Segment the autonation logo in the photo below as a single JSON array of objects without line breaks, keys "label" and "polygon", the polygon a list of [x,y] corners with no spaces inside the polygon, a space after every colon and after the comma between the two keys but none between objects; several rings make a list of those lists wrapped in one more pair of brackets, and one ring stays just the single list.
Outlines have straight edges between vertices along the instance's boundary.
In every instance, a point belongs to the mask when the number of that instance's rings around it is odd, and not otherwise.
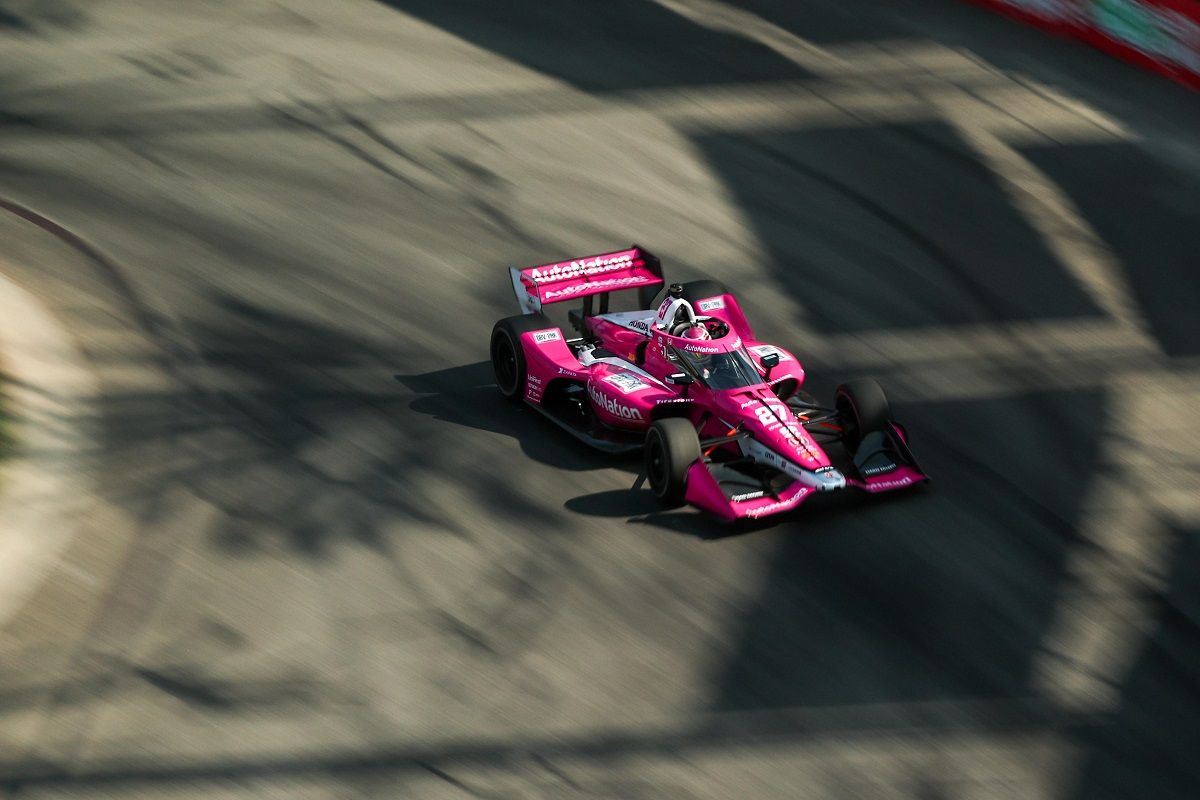
[{"label": "autonation logo", "polygon": [[614,416],[632,420],[643,420],[643,416],[639,410],[620,403],[613,398],[607,397],[593,385],[589,385],[588,390],[590,396],[597,407],[602,409]]},{"label": "autonation logo", "polygon": [[537,283],[554,282],[573,278],[590,276],[609,272],[624,269],[632,265],[633,257],[630,253],[611,256],[599,256],[589,259],[581,259],[563,263],[559,263],[544,267],[535,267],[529,272],[529,277]]}]

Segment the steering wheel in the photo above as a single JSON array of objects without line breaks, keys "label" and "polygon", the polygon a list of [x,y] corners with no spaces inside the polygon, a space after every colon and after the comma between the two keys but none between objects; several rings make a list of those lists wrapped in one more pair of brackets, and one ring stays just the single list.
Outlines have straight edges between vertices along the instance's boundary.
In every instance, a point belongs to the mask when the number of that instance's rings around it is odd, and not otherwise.
[{"label": "steering wheel", "polygon": [[719,339],[728,335],[730,331],[728,324],[722,320],[710,317],[704,319],[704,323],[712,339]]}]

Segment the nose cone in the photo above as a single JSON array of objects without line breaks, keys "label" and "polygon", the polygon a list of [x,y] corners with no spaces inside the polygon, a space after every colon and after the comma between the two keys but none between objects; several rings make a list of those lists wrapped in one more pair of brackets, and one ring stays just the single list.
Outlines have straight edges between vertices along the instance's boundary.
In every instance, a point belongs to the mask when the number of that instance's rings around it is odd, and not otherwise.
[{"label": "nose cone", "polygon": [[727,395],[743,425],[758,441],[789,460],[807,469],[814,470],[829,466],[830,462],[824,451],[813,439],[785,403],[768,390],[758,390]]}]

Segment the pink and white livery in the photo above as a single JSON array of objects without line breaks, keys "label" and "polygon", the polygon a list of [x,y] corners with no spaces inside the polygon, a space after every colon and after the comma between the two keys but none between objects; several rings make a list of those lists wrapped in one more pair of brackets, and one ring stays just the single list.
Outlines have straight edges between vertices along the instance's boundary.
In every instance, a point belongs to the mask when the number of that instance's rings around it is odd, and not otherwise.
[{"label": "pink and white livery", "polygon": [[[815,493],[853,487],[873,494],[915,486],[929,480],[911,454],[905,429],[893,420],[885,394],[874,380],[857,380],[837,387],[833,408],[822,407],[800,390],[806,374],[793,353],[756,339],[735,297],[718,282],[706,280],[670,285],[660,303],[654,303],[664,283],[659,258],[635,245],[629,249],[511,271],[512,284],[523,314],[498,321],[493,329],[490,350],[498,387],[506,399],[527,403],[588,444],[611,453],[643,449],[646,477],[655,495],[672,507],[687,503],[725,519],[764,517],[790,510]],[[541,312],[546,305],[572,300],[583,304],[567,314],[576,336],[569,336]],[[611,292],[637,290],[636,311],[609,311]]]}]

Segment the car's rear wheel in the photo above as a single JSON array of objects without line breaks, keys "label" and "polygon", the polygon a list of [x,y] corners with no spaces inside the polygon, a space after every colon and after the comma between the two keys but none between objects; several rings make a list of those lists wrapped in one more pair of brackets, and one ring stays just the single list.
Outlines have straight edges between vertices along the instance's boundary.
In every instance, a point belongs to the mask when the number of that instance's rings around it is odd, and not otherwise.
[{"label": "car's rear wheel", "polygon": [[688,470],[701,455],[699,439],[696,430],[690,421],[684,418],[667,418],[655,422],[648,430],[644,447],[645,471],[651,488],[656,497],[666,505],[675,507],[683,504],[686,491]]},{"label": "car's rear wheel", "polygon": [[883,389],[878,383],[870,379],[862,379],[848,382],[837,387],[835,394],[835,405],[842,428],[842,440],[849,451],[854,452],[864,437],[871,432],[884,430],[891,418],[890,406]]},{"label": "car's rear wheel", "polygon": [[527,363],[520,342],[520,334],[553,326],[548,319],[541,313],[504,318],[495,324],[491,337],[490,354],[497,385],[502,395],[507,399],[514,402],[521,400],[524,394],[527,372]]}]

